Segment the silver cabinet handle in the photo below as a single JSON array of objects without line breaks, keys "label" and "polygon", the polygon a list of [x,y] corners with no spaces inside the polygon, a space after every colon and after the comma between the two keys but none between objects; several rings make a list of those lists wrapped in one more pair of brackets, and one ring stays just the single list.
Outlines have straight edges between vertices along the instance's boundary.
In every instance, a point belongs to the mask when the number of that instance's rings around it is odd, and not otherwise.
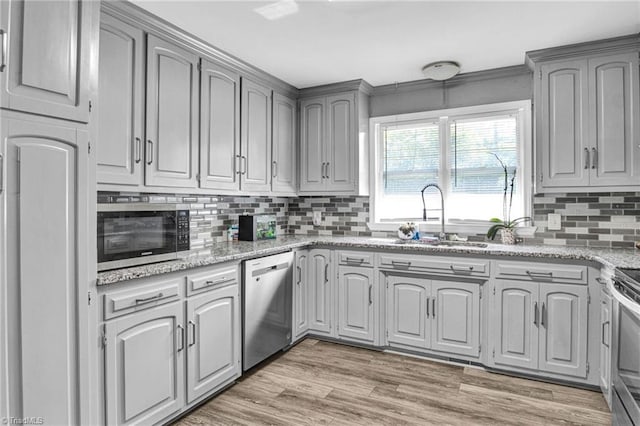
[{"label": "silver cabinet handle", "polygon": [[540,323],[542,327],[546,327],[545,323],[546,307],[545,302],[543,302],[542,307],[541,314]]},{"label": "silver cabinet handle", "polygon": [[148,149],[146,155],[147,153],[147,164],[150,165],[153,163],[153,141],[151,140],[147,140],[147,145]]},{"label": "silver cabinet handle", "polygon": [[325,179],[326,178],[325,173],[325,167],[326,163],[324,162],[323,162],[321,167],[321,171],[322,179]]},{"label": "silver cabinet handle", "polygon": [[272,177],[275,178],[277,177],[277,161],[273,161],[272,164]]},{"label": "silver cabinet handle", "polygon": [[398,266],[409,267],[411,266],[411,262],[409,261],[400,261],[392,260],[391,263],[394,266]]},{"label": "silver cabinet handle", "polygon": [[190,347],[196,344],[196,325],[194,321],[190,320],[189,321],[189,327],[191,327],[191,342],[188,346]]},{"label": "silver cabinet handle", "polygon": [[329,179],[330,177],[329,170],[330,172],[330,162],[327,162],[326,165],[326,178]]},{"label": "silver cabinet handle", "polygon": [[605,327],[609,326],[610,322],[611,321],[605,321],[602,325],[602,336],[601,340],[602,344],[609,348],[609,343],[605,342]]},{"label": "silver cabinet handle", "polygon": [[235,173],[239,175],[241,174],[241,156],[236,154],[234,164]]},{"label": "silver cabinet handle", "polygon": [[345,261],[349,263],[349,262],[358,263],[364,263],[365,261],[365,259],[363,258],[358,258],[346,257]]},{"label": "silver cabinet handle", "polygon": [[178,323],[177,328],[180,332],[180,336],[178,339],[178,341],[180,345],[177,349],[177,352],[179,352],[183,350],[185,345],[184,340],[185,336],[184,329],[184,327]]},{"label": "silver cabinet handle", "polygon": [[0,152],[0,195],[4,190],[4,180],[3,176],[4,170],[4,158],[2,154]]},{"label": "silver cabinet handle", "polygon": [[135,148],[136,152],[136,156],[135,163],[137,164],[141,162],[141,139],[138,137],[136,137],[135,140],[136,146]]},{"label": "silver cabinet handle", "polygon": [[302,277],[302,270],[300,266],[295,267],[297,268],[298,274],[297,285],[300,285]]},{"label": "silver cabinet handle", "polygon": [[242,163],[241,172],[242,175],[245,175],[247,170],[247,160],[246,156],[241,156]]},{"label": "silver cabinet handle", "polygon": [[590,156],[589,149],[584,147],[585,157],[584,169],[588,169],[590,164]]},{"label": "silver cabinet handle", "polygon": [[436,319],[436,298],[435,296],[432,300],[432,318]]},{"label": "silver cabinet handle", "polygon": [[552,278],[553,276],[553,272],[537,271],[526,270],[526,274],[532,276],[544,276]]},{"label": "silver cabinet handle", "polygon": [[370,305],[372,305],[373,301],[372,296],[372,286],[370,283],[368,291],[369,300],[368,298],[369,304]]},{"label": "silver cabinet handle", "polygon": [[0,72],[4,71],[6,67],[7,43],[7,34],[4,30],[0,29],[1,46],[0,47],[1,51],[0,66]]},{"label": "silver cabinet handle", "polygon": [[459,267],[456,265],[450,265],[450,269],[454,272],[472,272],[474,268],[473,266],[469,266]]},{"label": "silver cabinet handle", "polygon": [[533,322],[536,327],[538,326],[538,303],[536,302],[534,302],[534,306],[533,310],[534,316],[534,320]]},{"label": "silver cabinet handle", "polygon": [[156,295],[145,298],[136,298],[135,300],[135,304],[140,304],[145,303],[162,298],[164,296],[163,293],[159,293]]},{"label": "silver cabinet handle", "polygon": [[602,285],[606,285],[607,283],[608,282],[604,279],[600,277],[596,277],[598,278],[595,278],[598,283]]},{"label": "silver cabinet handle", "polygon": [[429,318],[430,316],[430,311],[429,307],[430,303],[430,298],[427,298],[426,301],[426,317]]},{"label": "silver cabinet handle", "polygon": [[598,165],[598,152],[596,148],[594,148],[596,147],[592,148],[592,154],[591,167],[592,169],[596,169]]},{"label": "silver cabinet handle", "polygon": [[325,266],[325,281],[324,281],[325,283],[328,282],[328,270],[329,266],[328,262]]}]

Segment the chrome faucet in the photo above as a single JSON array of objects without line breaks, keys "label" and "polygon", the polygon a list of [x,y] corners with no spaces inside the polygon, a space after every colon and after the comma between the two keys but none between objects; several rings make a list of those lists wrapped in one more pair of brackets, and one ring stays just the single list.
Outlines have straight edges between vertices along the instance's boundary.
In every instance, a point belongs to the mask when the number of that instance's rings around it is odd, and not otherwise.
[{"label": "chrome faucet", "polygon": [[424,195],[425,190],[431,187],[435,188],[439,191],[441,199],[441,209],[440,207],[441,215],[441,231],[438,237],[442,240],[446,240],[445,227],[445,215],[444,198],[442,189],[437,184],[433,183],[428,183],[421,191],[422,200],[423,206],[423,220],[426,221],[427,219],[427,211],[425,202]]}]

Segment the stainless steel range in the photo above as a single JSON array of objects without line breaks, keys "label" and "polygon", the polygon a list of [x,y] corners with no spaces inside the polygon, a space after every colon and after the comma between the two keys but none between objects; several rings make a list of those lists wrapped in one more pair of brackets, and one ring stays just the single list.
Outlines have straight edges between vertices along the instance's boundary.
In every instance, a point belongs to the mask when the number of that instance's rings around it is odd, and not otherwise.
[{"label": "stainless steel range", "polygon": [[615,301],[613,308],[613,325],[612,332],[613,340],[612,355],[613,373],[612,377],[613,385],[612,405],[613,425],[640,425],[640,270],[621,269],[616,271],[613,281],[613,288],[610,289]]}]

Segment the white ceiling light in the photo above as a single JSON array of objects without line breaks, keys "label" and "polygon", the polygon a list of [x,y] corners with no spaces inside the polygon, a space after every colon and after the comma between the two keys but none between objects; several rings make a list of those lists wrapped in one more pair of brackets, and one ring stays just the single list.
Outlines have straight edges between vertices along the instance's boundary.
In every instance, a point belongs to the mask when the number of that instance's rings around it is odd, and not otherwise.
[{"label": "white ceiling light", "polygon": [[280,0],[280,1],[273,3],[254,9],[254,11],[261,15],[265,18],[269,20],[275,20],[298,12],[298,5],[295,0]]},{"label": "white ceiling light", "polygon": [[439,61],[427,65],[422,68],[422,71],[425,77],[426,78],[440,81],[449,79],[459,73],[460,67],[458,63],[451,61]]}]

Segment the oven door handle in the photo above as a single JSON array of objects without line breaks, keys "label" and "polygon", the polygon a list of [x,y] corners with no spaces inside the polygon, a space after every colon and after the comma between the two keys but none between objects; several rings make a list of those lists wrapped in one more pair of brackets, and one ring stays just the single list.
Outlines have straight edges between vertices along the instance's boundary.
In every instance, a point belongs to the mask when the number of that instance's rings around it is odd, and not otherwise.
[{"label": "oven door handle", "polygon": [[626,297],[622,294],[615,288],[613,282],[616,280],[608,281],[607,286],[610,292],[616,301],[633,313],[636,317],[640,318],[640,304],[635,303],[631,300]]}]

